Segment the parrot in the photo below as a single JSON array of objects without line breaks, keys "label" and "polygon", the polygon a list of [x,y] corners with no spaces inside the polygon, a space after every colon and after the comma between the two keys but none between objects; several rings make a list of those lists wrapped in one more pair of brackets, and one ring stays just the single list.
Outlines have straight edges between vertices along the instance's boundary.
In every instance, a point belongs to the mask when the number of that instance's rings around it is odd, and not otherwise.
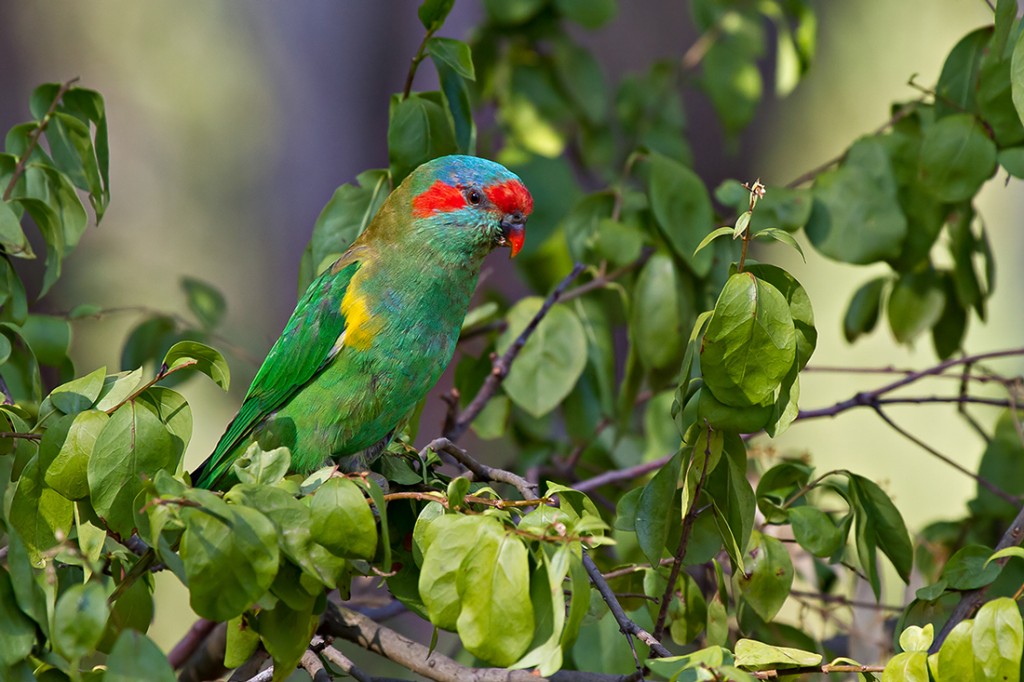
[{"label": "parrot", "polygon": [[265,450],[287,445],[292,454],[291,472],[306,475],[330,462],[364,464],[387,446],[396,428],[439,379],[451,360],[485,257],[498,246],[510,247],[510,258],[519,253],[525,240],[525,224],[533,208],[533,198],[520,178],[500,164],[478,157],[452,154],[429,161],[416,168],[391,192],[365,230],[329,268],[310,284],[252,381],[238,412],[208,458],[191,474],[195,487],[218,490],[233,482],[232,465],[255,440]]}]

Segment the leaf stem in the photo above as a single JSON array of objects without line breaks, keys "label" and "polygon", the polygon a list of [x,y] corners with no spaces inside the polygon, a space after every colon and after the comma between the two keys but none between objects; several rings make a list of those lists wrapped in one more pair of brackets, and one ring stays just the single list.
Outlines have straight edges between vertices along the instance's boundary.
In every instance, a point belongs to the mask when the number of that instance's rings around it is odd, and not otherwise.
[{"label": "leaf stem", "polygon": [[420,63],[427,57],[426,50],[427,44],[429,40],[440,26],[439,23],[427,30],[413,58],[412,58],[403,89],[402,100],[406,100],[410,96],[414,79]]},{"label": "leaf stem", "polygon": [[106,414],[110,415],[127,403],[136,399],[144,392],[166,377],[182,369],[196,365],[198,361],[190,358],[170,368],[166,365],[162,365],[160,370],[154,378],[139,388],[123,400],[114,406],[106,410]]}]

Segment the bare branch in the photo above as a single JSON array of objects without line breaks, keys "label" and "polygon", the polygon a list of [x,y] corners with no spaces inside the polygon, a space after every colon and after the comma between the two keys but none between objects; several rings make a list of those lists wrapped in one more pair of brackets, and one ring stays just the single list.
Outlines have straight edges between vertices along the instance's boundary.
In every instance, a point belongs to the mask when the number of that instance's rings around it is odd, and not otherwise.
[{"label": "bare branch", "polygon": [[620,470],[612,470],[575,484],[574,489],[583,492],[589,492],[606,485],[638,478],[663,467],[676,453],[672,453],[654,460]]},{"label": "bare branch", "polygon": [[507,375],[513,362],[527,341],[550,310],[559,300],[566,288],[583,272],[585,265],[577,263],[572,270],[556,287],[546,299],[534,317],[503,355],[494,362],[492,369],[480,390],[463,412],[459,415],[453,426],[444,434],[446,438],[453,442],[460,438],[494,395]]},{"label": "bare branch", "polygon": [[[326,646],[320,654],[338,668],[359,682],[373,682],[373,678],[368,675],[363,671],[352,661],[338,650],[332,646]],[[308,651],[306,653],[313,653]]]},{"label": "bare branch", "polygon": [[526,670],[509,670],[501,668],[469,668],[436,651],[431,652],[427,647],[404,636],[358,613],[329,601],[320,628],[321,633],[352,642],[363,648],[395,662],[418,675],[439,682],[462,682],[470,679],[476,682],[541,682],[549,678],[553,682],[633,682],[641,678],[635,675],[618,675],[572,671],[561,671],[548,678],[544,678]]},{"label": "bare branch", "polygon": [[173,670],[179,669],[190,658],[217,626],[216,622],[200,618],[194,623],[186,634],[174,647],[168,655],[168,660]]},{"label": "bare branch", "polygon": [[205,680],[217,679],[226,672],[223,662],[226,643],[227,626],[224,622],[215,625],[201,643],[193,648],[193,652],[181,666],[178,678],[179,682],[201,682]]},{"label": "bare branch", "polygon": [[425,447],[436,452],[443,452],[451,456],[473,473],[478,480],[486,480],[510,484],[516,488],[525,499],[538,498],[537,486],[528,481],[520,476],[506,470],[494,468],[479,462],[447,438],[437,438]]}]

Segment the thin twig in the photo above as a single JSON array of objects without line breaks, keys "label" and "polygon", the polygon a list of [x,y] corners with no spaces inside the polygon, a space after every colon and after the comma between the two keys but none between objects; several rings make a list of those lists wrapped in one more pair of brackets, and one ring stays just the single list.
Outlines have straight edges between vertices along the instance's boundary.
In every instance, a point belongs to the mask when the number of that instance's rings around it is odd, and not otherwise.
[{"label": "thin twig", "polygon": [[583,492],[589,492],[606,485],[638,478],[663,467],[675,454],[671,453],[654,460],[623,469],[609,471],[582,481],[574,485],[574,489]]},{"label": "thin twig", "polygon": [[[683,521],[679,544],[672,563],[667,585],[661,601],[653,635],[659,639],[663,637],[669,608],[675,589],[675,584],[679,576],[683,561],[686,555],[689,540],[696,517],[699,509],[697,504],[705,484],[708,468],[708,463],[711,458],[711,447],[712,431],[711,427],[707,425],[707,439],[701,473],[695,488],[690,506]],[[683,485],[687,485],[684,478]]]},{"label": "thin twig", "polygon": [[46,113],[38,123],[37,127],[29,134],[28,141],[24,150],[17,162],[9,182],[3,194],[3,201],[9,200],[17,183],[23,174],[29,159],[38,144],[40,138],[47,127],[62,98],[73,85],[79,81],[79,77],[75,77],[62,83],[57,92]]},{"label": "thin twig", "polygon": [[847,664],[835,665],[827,664],[818,666],[804,666],[754,672],[750,673],[757,679],[774,679],[784,676],[803,675],[813,673],[825,674],[846,673],[882,673],[886,666],[876,665],[851,665]]},{"label": "thin twig", "polygon": [[0,438],[13,439],[20,439],[38,441],[42,439],[42,434],[33,433],[11,432],[0,432]]},{"label": "thin twig", "polygon": [[364,672],[352,661],[333,646],[327,646],[322,650],[321,655],[330,662],[345,673],[359,682],[373,682],[371,677]]},{"label": "thin twig", "polygon": [[968,476],[984,487],[990,492],[1013,505],[1020,505],[1020,499],[1004,490],[990,481],[969,470],[950,458],[944,455],[897,424],[885,414],[881,407],[876,404],[873,409],[883,421],[899,434],[958,471]]},{"label": "thin twig", "polygon": [[458,417],[453,425],[444,435],[448,440],[453,442],[463,435],[469,426],[495,394],[508,373],[512,364],[527,341],[550,310],[558,301],[567,288],[583,271],[585,267],[583,264],[576,264],[570,273],[565,277],[545,300],[541,307],[523,331],[501,357],[494,362],[492,369],[480,390],[466,408]]},{"label": "thin twig", "polygon": [[607,286],[625,274],[641,268],[650,258],[653,253],[653,249],[645,249],[636,260],[606,274],[600,275],[589,281],[568,291],[559,299],[564,302],[577,298],[593,291],[601,289]]},{"label": "thin twig", "polygon": [[639,626],[626,615],[610,587],[588,553],[584,551],[582,556],[583,560],[583,565],[594,586],[600,593],[620,627],[620,631],[628,636],[635,636],[650,647],[651,652],[657,657],[668,657],[672,655],[659,640]]},{"label": "thin twig", "polygon": [[411,93],[414,79],[420,63],[424,60],[427,55],[426,49],[428,41],[439,28],[442,24],[438,23],[428,29],[421,42],[414,57],[412,58],[403,89],[402,100],[407,100]]},{"label": "thin twig", "polygon": [[899,606],[895,606],[868,601],[853,600],[843,596],[826,593],[797,590],[791,590],[789,595],[799,598],[814,599],[822,602],[852,607],[884,611],[899,612],[903,611],[905,607]]}]

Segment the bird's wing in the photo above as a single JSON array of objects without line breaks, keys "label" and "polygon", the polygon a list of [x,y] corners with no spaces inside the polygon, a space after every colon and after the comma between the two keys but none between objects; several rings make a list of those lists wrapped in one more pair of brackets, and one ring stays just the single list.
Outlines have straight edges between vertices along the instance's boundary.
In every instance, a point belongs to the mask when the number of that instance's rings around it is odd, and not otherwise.
[{"label": "bird's wing", "polygon": [[325,272],[311,284],[297,306],[280,337],[274,344],[256,375],[237,414],[218,443],[213,453],[192,475],[195,487],[212,489],[229,470],[235,458],[230,455],[263,419],[285,403],[327,365],[340,349],[346,326],[346,320],[341,304],[353,276],[361,264],[351,252],[347,257]]}]

